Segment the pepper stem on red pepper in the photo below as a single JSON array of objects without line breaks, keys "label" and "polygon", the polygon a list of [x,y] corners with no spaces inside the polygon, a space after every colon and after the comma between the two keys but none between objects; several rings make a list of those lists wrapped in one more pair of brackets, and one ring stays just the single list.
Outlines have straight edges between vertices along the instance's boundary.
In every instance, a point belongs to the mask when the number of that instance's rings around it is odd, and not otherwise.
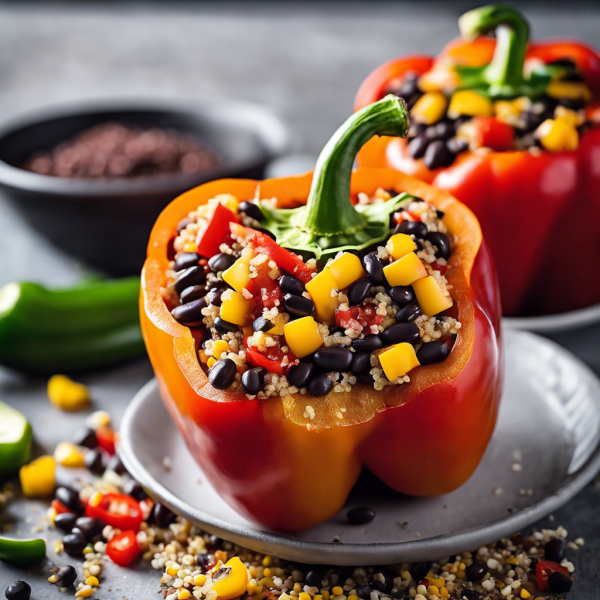
[{"label": "pepper stem on red pepper", "polygon": [[353,114],[335,133],[323,149],[317,161],[307,204],[295,209],[273,209],[260,205],[265,217],[264,225],[276,235],[278,243],[285,248],[312,253],[319,259],[323,254],[329,255],[345,249],[360,249],[385,238],[389,230],[389,215],[397,210],[400,205],[410,198],[404,193],[387,202],[353,206],[350,196],[350,183],[355,156],[361,147],[374,135],[406,137],[409,122],[407,108],[403,100],[393,95],[389,95],[381,100],[372,104]]}]

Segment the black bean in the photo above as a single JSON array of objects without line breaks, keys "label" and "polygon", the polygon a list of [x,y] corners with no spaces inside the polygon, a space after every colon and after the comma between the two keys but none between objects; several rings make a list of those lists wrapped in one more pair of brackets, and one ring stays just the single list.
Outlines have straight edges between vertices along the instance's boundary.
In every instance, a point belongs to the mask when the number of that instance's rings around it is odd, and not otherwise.
[{"label": "black bean", "polygon": [[350,370],[354,375],[364,375],[368,374],[371,368],[370,357],[370,353],[366,352],[354,352]]},{"label": "black bean", "polygon": [[260,208],[256,203],[248,201],[244,201],[239,204],[238,211],[245,213],[249,217],[260,222],[265,218]]},{"label": "black bean", "polygon": [[224,333],[238,330],[238,326],[225,320],[220,317],[217,317],[214,322],[214,326],[217,331],[221,333]]},{"label": "black bean", "polygon": [[83,551],[87,544],[86,540],[83,533],[77,529],[73,529],[71,533],[67,534],[62,541],[64,550],[69,556],[76,557],[81,557]]},{"label": "black bean", "polygon": [[356,339],[352,341],[352,348],[357,351],[360,351],[370,353],[381,348],[383,344],[381,340],[377,334],[369,334],[360,339]]},{"label": "black bean", "polygon": [[253,321],[253,330],[257,332],[267,332],[274,328],[275,325],[270,321],[261,316]]},{"label": "black bean", "polygon": [[562,573],[558,572],[554,572],[549,575],[548,579],[548,583],[550,587],[551,592],[556,593],[563,593],[567,592],[572,588],[573,582],[569,577]]},{"label": "black bean", "polygon": [[[411,122],[409,128],[408,134],[408,138],[411,139],[422,135],[427,127],[425,124]],[[391,194],[393,196],[397,195],[397,191],[392,191],[395,193]]]},{"label": "black bean", "polygon": [[466,568],[465,573],[468,580],[472,582],[477,582],[481,581],[488,571],[488,567],[484,564],[479,562],[474,562]]},{"label": "black bean", "polygon": [[469,148],[469,143],[465,138],[459,137],[453,137],[448,139],[446,143],[446,147],[449,152],[454,155],[459,154],[465,151]]},{"label": "black bean", "polygon": [[208,265],[211,270],[216,273],[224,271],[228,269],[235,263],[237,259],[233,255],[224,253],[214,255],[214,256],[208,260]]},{"label": "black bean", "polygon": [[70,532],[73,528],[77,519],[77,515],[73,513],[69,512],[65,512],[56,515],[54,519],[54,523],[55,527],[65,532]]},{"label": "black bean", "polygon": [[[400,97],[407,98],[417,93],[420,93],[420,90],[418,86],[418,78],[416,74],[410,73],[406,73],[404,80],[400,86],[394,93]],[[415,75],[411,77],[409,75]]]},{"label": "black bean", "polygon": [[405,323],[414,321],[418,317],[420,316],[421,312],[420,306],[415,301],[403,307],[398,310],[395,316],[397,323]]},{"label": "black bean", "polygon": [[565,558],[566,550],[566,544],[563,538],[554,538],[546,543],[544,547],[544,555],[547,560],[559,563]]},{"label": "black bean", "polygon": [[305,284],[299,279],[295,277],[289,275],[285,275],[280,277],[278,281],[283,294],[292,294],[300,296],[306,291]]},{"label": "black bean", "polygon": [[439,139],[439,136],[436,128],[435,125],[431,125],[427,127],[426,128],[423,134],[423,135],[429,142],[434,140]]},{"label": "black bean", "polygon": [[174,318],[180,323],[185,325],[200,324],[203,318],[202,310],[208,306],[204,297],[199,299],[183,304],[174,308],[171,313]]},{"label": "black bean", "polygon": [[91,429],[86,427],[78,430],[73,438],[73,442],[75,445],[85,447],[89,449],[93,449],[97,447],[98,443],[97,438],[95,432]]},{"label": "black bean", "polygon": [[309,381],[307,386],[310,393],[314,396],[323,396],[327,394],[332,390],[333,386],[333,382],[328,378],[326,374],[319,374],[313,378]]},{"label": "black bean", "polygon": [[194,221],[188,217],[185,217],[178,223],[177,228],[177,234],[178,234],[190,224]]},{"label": "black bean", "polygon": [[113,455],[110,459],[107,465],[106,470],[115,472],[119,475],[123,475],[127,472],[124,465],[120,459],[117,455]]},{"label": "black bean", "polygon": [[205,298],[207,303],[214,306],[221,306],[222,302],[221,296],[228,287],[218,287],[210,289]]},{"label": "black bean", "polygon": [[445,213],[444,212],[440,210],[436,210],[436,214],[437,218],[441,220],[442,219],[445,217]]},{"label": "black bean", "polygon": [[409,110],[411,110],[414,105],[415,105],[417,101],[423,94],[420,91],[405,99],[408,111]]},{"label": "black bean", "polygon": [[446,235],[440,232],[429,232],[425,239],[429,241],[433,245],[437,247],[436,257],[448,260],[449,256],[450,258],[451,250],[450,241]]},{"label": "black bean", "polygon": [[190,286],[203,284],[207,278],[203,267],[199,266],[193,266],[181,272],[174,284],[174,289],[177,294],[179,294],[185,289]]},{"label": "black bean", "polygon": [[341,372],[349,370],[353,356],[351,351],[344,347],[328,347],[316,352],[313,359],[316,366],[326,371],[332,371]]},{"label": "black bean", "polygon": [[65,565],[61,566],[52,568],[52,573],[56,575],[57,579],[56,585],[59,587],[68,587],[72,586],[76,579],[77,575],[76,571],[74,567],[70,565]]},{"label": "black bean", "polygon": [[5,591],[5,595],[7,600],[29,600],[31,593],[31,588],[28,583],[21,580],[18,580],[8,586]]},{"label": "black bean", "polygon": [[446,121],[441,121],[434,125],[436,132],[437,139],[446,140],[450,139],[454,134],[454,126],[452,122]]},{"label": "black bean", "polygon": [[207,554],[196,554],[195,558],[197,565],[203,569],[209,564],[209,555]]},{"label": "black bean", "polygon": [[80,499],[78,494],[74,491],[65,487],[61,486],[56,489],[55,494],[55,498],[60,501],[63,505],[72,510],[76,513],[83,513],[85,509],[84,505]]},{"label": "black bean", "polygon": [[415,298],[414,292],[411,286],[395,286],[390,289],[389,294],[393,301],[401,307],[414,302]]},{"label": "black bean", "polygon": [[544,120],[542,115],[538,115],[533,113],[529,111],[525,111],[525,112],[521,114],[520,119],[523,124],[523,130],[527,132],[531,132],[535,130],[542,122]]},{"label": "black bean", "polygon": [[255,227],[254,230],[264,234],[276,241],[276,236],[272,232],[265,228],[261,227]]},{"label": "black bean", "polygon": [[447,344],[439,340],[436,340],[423,344],[417,353],[417,357],[421,365],[429,365],[439,363],[446,359],[450,353],[450,349]]},{"label": "black bean", "polygon": [[385,277],[381,260],[376,256],[376,252],[373,252],[366,255],[363,260],[365,270],[369,278],[374,285],[379,286],[385,285],[387,281]]},{"label": "black bean", "polygon": [[367,278],[363,279],[360,279],[351,284],[348,290],[347,295],[350,306],[355,306],[360,304],[368,297],[373,285],[371,281]]},{"label": "black bean", "polygon": [[425,562],[414,563],[410,570],[410,572],[414,580],[418,583],[424,579],[428,573],[431,567],[431,563]]},{"label": "black bean", "polygon": [[80,530],[88,542],[96,536],[101,533],[104,527],[104,523],[100,519],[86,516],[77,518],[75,523],[75,527]]},{"label": "black bean", "polygon": [[161,528],[165,528],[175,521],[176,515],[169,509],[165,506],[157,502],[154,507],[152,513],[152,517],[153,521],[157,526]]},{"label": "black bean", "polygon": [[133,479],[130,479],[124,484],[123,488],[123,492],[128,495],[139,501],[147,498],[147,494],[143,488],[138,482]]},{"label": "black bean", "polygon": [[425,135],[421,135],[413,138],[408,144],[408,151],[410,155],[413,159],[419,159],[423,157],[428,146],[430,141]]},{"label": "black bean", "polygon": [[358,589],[357,594],[361,600],[370,600],[372,591],[370,587],[366,586],[365,586]]},{"label": "black bean", "polygon": [[242,385],[245,393],[251,395],[256,395],[264,389],[265,383],[265,375],[267,374],[267,370],[262,367],[255,367],[244,372],[242,376]]},{"label": "black bean", "polygon": [[373,579],[369,584],[369,587],[374,590],[377,590],[386,594],[390,593],[393,587],[393,579],[390,574],[384,571],[382,571],[377,574],[383,576],[384,581],[382,582],[379,578],[375,577]]},{"label": "black bean", "polygon": [[237,368],[235,362],[228,358],[224,358],[217,361],[210,370],[208,377],[211,384],[217,389],[225,389],[231,385],[235,379]]},{"label": "black bean", "polygon": [[406,220],[401,222],[396,229],[395,233],[402,233],[408,235],[413,235],[419,239],[425,239],[428,232],[427,226],[423,222],[419,221],[410,221]]},{"label": "black bean", "polygon": [[384,346],[407,342],[414,343],[420,339],[420,334],[419,327],[413,323],[398,323],[384,330],[381,334],[381,338]]},{"label": "black bean", "polygon": [[307,584],[311,587],[316,587],[320,589],[322,587],[322,583],[325,574],[323,570],[314,569],[308,572],[305,578]]},{"label": "black bean", "polygon": [[194,252],[183,252],[179,253],[175,260],[175,271],[181,271],[198,265],[201,258],[201,256]]},{"label": "black bean", "polygon": [[370,522],[374,519],[375,515],[375,511],[367,507],[358,507],[348,511],[346,514],[347,519],[349,524],[354,525],[360,525],[365,524]]},{"label": "black bean", "polygon": [[477,591],[467,587],[463,587],[460,593],[461,593],[461,600],[482,600],[482,595],[478,592]]},{"label": "black bean", "polygon": [[298,365],[293,366],[290,371],[287,378],[290,384],[296,387],[301,388],[306,387],[309,381],[313,376],[316,370],[315,366],[310,361],[305,359],[300,361]]},{"label": "black bean", "polygon": [[307,298],[287,293],[283,298],[285,309],[291,314],[298,317],[303,317],[308,316],[314,311],[314,305],[312,301]]},{"label": "black bean", "polygon": [[428,145],[424,155],[424,163],[431,171],[445,164],[448,159],[449,154],[445,143],[440,140],[435,140]]},{"label": "black bean", "polygon": [[203,298],[206,294],[207,290],[206,285],[194,285],[196,286],[191,286],[183,290],[180,295],[180,303],[184,304]]},{"label": "black bean", "polygon": [[103,451],[98,449],[93,449],[86,452],[84,458],[84,462],[87,469],[94,474],[100,475],[104,472],[105,468],[105,456]]}]

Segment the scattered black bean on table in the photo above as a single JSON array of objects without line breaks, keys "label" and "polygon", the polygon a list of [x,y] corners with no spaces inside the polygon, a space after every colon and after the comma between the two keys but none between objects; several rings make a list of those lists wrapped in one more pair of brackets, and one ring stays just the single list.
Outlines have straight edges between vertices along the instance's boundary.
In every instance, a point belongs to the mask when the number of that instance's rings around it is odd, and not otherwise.
[{"label": "scattered black bean on table", "polygon": [[318,350],[313,357],[314,364],[321,369],[328,371],[343,372],[349,370],[352,362],[353,355],[351,351],[344,347],[330,347]]},{"label": "scattered black bean on table", "polygon": [[113,471],[119,475],[123,475],[127,472],[124,466],[118,455],[113,455],[109,460],[106,469],[108,471]]},{"label": "scattered black bean on table", "polygon": [[374,519],[376,514],[374,510],[367,507],[357,507],[348,511],[346,514],[347,519],[349,524],[354,525],[361,525],[366,524],[370,522]]},{"label": "scattered black bean on table", "polygon": [[152,519],[155,524],[160,527],[165,528],[175,521],[176,516],[170,509],[163,505],[157,502],[154,507],[152,513]]},{"label": "scattered black bean on table", "polygon": [[5,596],[7,600],[28,600],[31,595],[31,588],[27,582],[20,580],[18,580],[8,586],[5,591]]},{"label": "scattered black bean on table", "polygon": [[97,449],[91,449],[86,452],[84,456],[84,461],[86,468],[94,474],[99,475],[103,473],[105,469],[105,458],[104,454],[102,450],[95,448]]},{"label": "scattered black bean on table", "polygon": [[73,513],[69,512],[64,512],[56,515],[54,519],[54,524],[56,528],[64,532],[70,532],[73,528],[77,519],[77,515]]},{"label": "scattered black bean on table", "polygon": [[81,557],[83,551],[87,544],[84,534],[79,530],[75,528],[71,532],[64,536],[62,541],[65,552],[70,556],[76,558]]},{"label": "scattered black bean on table", "polygon": [[559,563],[565,558],[566,550],[566,545],[565,541],[561,538],[554,538],[546,543],[544,547],[544,555],[547,560]]},{"label": "scattered black bean on table", "polygon": [[123,492],[128,495],[139,501],[147,498],[147,493],[139,483],[133,479],[130,479],[124,484],[123,488]]},{"label": "scattered black bean on table", "polygon": [[228,358],[224,358],[217,361],[209,371],[208,377],[211,384],[217,389],[226,389],[234,380],[237,372],[237,368],[235,362]]},{"label": "scattered black bean on table", "polygon": [[74,491],[66,487],[61,486],[56,489],[55,494],[55,498],[59,501],[66,507],[70,509],[76,513],[83,513],[85,509],[84,505],[81,501],[78,494]]},{"label": "scattered black bean on table", "polygon": [[555,572],[550,574],[548,578],[548,582],[551,592],[556,594],[568,592],[571,588],[573,584],[571,578],[562,573],[558,572]]},{"label": "scattered black bean on table", "polygon": [[101,533],[104,527],[104,523],[99,519],[94,517],[83,516],[76,519],[75,525],[74,527],[80,530],[84,536],[87,541],[91,541],[93,538]]},{"label": "scattered black bean on table", "polygon": [[65,565],[58,567],[53,567],[52,572],[57,578],[56,586],[63,587],[67,588],[73,585],[77,577],[77,573],[74,567],[70,565]]},{"label": "scattered black bean on table", "polygon": [[97,447],[98,443],[97,439],[96,434],[92,429],[86,427],[78,430],[73,438],[73,442],[76,446],[80,446],[85,447],[89,449],[93,449]]},{"label": "scattered black bean on table", "polygon": [[478,582],[482,580],[488,571],[487,565],[480,562],[474,562],[465,569],[465,574],[468,580],[472,582]]}]

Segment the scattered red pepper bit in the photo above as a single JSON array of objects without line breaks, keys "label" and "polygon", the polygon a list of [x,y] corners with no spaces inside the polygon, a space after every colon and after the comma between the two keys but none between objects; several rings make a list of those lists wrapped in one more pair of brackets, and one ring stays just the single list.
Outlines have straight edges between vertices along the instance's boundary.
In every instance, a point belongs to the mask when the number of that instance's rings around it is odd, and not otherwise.
[{"label": "scattered red pepper bit", "polygon": [[570,577],[570,574],[567,568],[555,562],[546,560],[539,560],[536,566],[536,578],[537,586],[540,591],[550,591],[550,587],[548,580],[551,574],[557,572]]},{"label": "scattered red pepper bit", "polygon": [[197,251],[200,255],[206,258],[210,258],[220,252],[219,248],[221,244],[231,237],[230,223],[237,223],[237,219],[232,210],[219,203],[216,207],[212,217],[205,227],[199,231],[196,239]]},{"label": "scattered red pepper bit", "polygon": [[97,442],[99,447],[106,451],[111,456],[115,454],[116,433],[115,430],[109,427],[99,427],[96,431]]},{"label": "scattered red pepper bit", "polygon": [[97,492],[90,497],[87,504],[85,514],[90,517],[94,517],[99,519],[106,524],[121,530],[129,530],[138,531],[143,520],[143,515],[142,510],[138,502],[133,498],[125,494],[115,493],[107,493]]},{"label": "scattered red pepper bit", "polygon": [[111,539],[107,545],[106,552],[110,559],[117,564],[124,567],[128,566],[141,554],[141,550],[137,541],[137,537],[135,531],[124,531]]}]

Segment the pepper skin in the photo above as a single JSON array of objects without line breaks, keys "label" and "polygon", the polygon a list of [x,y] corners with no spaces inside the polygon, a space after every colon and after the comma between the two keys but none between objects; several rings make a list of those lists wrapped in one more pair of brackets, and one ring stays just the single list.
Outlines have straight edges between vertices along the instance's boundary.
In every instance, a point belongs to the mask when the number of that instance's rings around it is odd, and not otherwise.
[{"label": "pepper skin", "polygon": [[[558,313],[586,307],[600,302],[600,278],[590,276],[590,262],[600,255],[600,169],[596,167],[600,153],[600,127],[596,124],[593,129],[582,134],[578,150],[552,153],[544,151],[534,155],[527,151],[489,152],[482,154],[467,151],[459,154],[452,166],[429,170],[421,159],[415,160],[408,153],[406,140],[387,137],[373,138],[359,152],[356,163],[361,167],[384,167],[397,169],[447,191],[470,207],[478,217],[497,266],[504,314],[514,316]],[[355,102],[356,110],[382,98],[390,81],[400,81],[408,71],[423,74],[450,61],[474,67],[490,64],[496,45],[495,39],[481,38],[474,41],[455,40],[436,58],[428,56],[408,56],[389,61],[370,74],[360,87]],[[525,57],[547,63],[567,57],[575,61],[594,97],[586,111],[588,115],[598,114],[600,94],[600,55],[593,49],[573,41],[540,41],[528,44]],[[565,277],[557,284],[557,273]]]},{"label": "pepper skin", "polygon": [[[339,513],[364,464],[396,491],[418,496],[448,493],[466,481],[479,463],[494,429],[501,392],[501,372],[499,324],[500,310],[494,267],[474,215],[450,195],[396,171],[383,169],[359,169],[352,174],[351,189],[354,198],[359,191],[371,194],[378,188],[401,190],[427,200],[446,213],[445,223],[458,237],[446,276],[453,287],[455,305],[462,327],[450,356],[443,363],[416,368],[408,385],[389,386],[380,392],[359,383],[350,394],[336,393],[325,399],[304,395],[248,400],[242,393],[213,389],[197,360],[198,343],[189,329],[175,322],[159,293],[167,275],[169,245],[181,218],[219,193],[230,193],[240,198],[277,198],[280,206],[291,207],[307,201],[313,174],[262,181],[224,180],[208,183],[179,196],[161,214],[152,231],[142,278],[140,309],[143,334],[162,397],[191,452],[218,493],[240,513],[275,530],[296,531],[313,526]],[[316,414],[312,420],[306,416],[306,405],[312,405]]]}]

